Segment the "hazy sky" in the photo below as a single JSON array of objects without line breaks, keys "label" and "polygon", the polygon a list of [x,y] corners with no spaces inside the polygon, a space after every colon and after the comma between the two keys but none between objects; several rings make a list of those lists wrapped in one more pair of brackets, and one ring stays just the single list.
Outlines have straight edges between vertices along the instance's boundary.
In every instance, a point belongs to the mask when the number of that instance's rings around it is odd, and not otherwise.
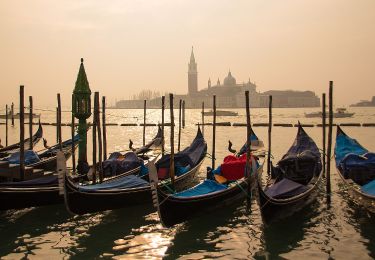
[{"label": "hazy sky", "polygon": [[319,95],[328,89],[328,80],[334,80],[336,104],[348,104],[375,96],[375,0],[202,0],[198,1],[186,0],[134,0],[88,1],[66,0],[62,1],[42,0],[25,1],[11,0],[0,0],[0,106],[13,100],[18,103],[18,86],[25,84],[26,95],[33,95],[36,105],[55,105],[57,91],[62,94],[63,103],[69,104],[77,75],[81,56],[85,59],[85,66],[92,91],[99,91],[111,101],[127,98],[143,89],[148,89],[178,93],[187,93],[187,65],[193,44],[198,65],[199,89],[206,88],[209,76],[214,83],[219,78],[223,80],[230,68],[237,82],[247,81],[249,77],[257,83],[259,91],[279,89],[313,90]]}]

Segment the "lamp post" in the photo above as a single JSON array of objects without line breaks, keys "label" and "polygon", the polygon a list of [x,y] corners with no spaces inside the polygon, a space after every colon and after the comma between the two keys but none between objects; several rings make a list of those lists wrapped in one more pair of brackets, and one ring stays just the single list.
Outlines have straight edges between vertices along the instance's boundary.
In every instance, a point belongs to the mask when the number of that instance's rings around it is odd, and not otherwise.
[{"label": "lamp post", "polygon": [[78,128],[79,140],[79,154],[78,159],[77,170],[79,174],[85,174],[88,172],[89,168],[87,161],[87,132],[88,126],[86,121],[91,115],[91,92],[87,78],[83,63],[83,58],[81,58],[81,62],[75,86],[73,93],[72,102],[72,112],[75,118],[79,120]]}]

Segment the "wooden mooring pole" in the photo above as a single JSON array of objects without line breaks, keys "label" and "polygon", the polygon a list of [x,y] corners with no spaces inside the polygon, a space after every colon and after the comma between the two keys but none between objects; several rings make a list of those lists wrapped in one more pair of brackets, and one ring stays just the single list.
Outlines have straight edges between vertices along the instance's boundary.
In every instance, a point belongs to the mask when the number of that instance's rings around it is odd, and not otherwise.
[{"label": "wooden mooring pole", "polygon": [[180,98],[179,103],[179,123],[178,138],[178,152],[180,151],[181,135],[182,120],[181,116],[182,118],[182,101]]},{"label": "wooden mooring pole", "polygon": [[14,104],[12,101],[11,108],[11,123],[13,127],[14,125]]},{"label": "wooden mooring pole", "polygon": [[204,137],[204,113],[205,107],[204,106],[204,102],[202,102],[202,109],[201,114],[202,118],[201,116],[202,122],[202,134]]},{"label": "wooden mooring pole", "polygon": [[144,100],[144,113],[143,128],[143,147],[145,144],[145,137],[146,131],[145,133],[146,129],[146,107],[147,103],[146,102],[148,101]]},{"label": "wooden mooring pole", "polygon": [[107,158],[107,139],[106,122],[106,98],[104,95],[102,98],[102,120],[103,138],[103,160],[104,162]]},{"label": "wooden mooring pole", "polygon": [[102,161],[103,157],[102,152],[102,138],[100,118],[100,104],[99,99],[100,101],[99,92],[95,92],[95,97],[94,101],[96,104],[97,110],[95,116],[97,117],[96,119],[97,127],[98,145],[98,149],[99,163],[98,168],[99,180],[101,184],[103,180]]},{"label": "wooden mooring pole", "polygon": [[164,130],[164,126],[165,122],[164,118],[165,102],[165,96],[162,96],[162,106],[161,108],[162,116],[161,129],[162,139],[161,147],[162,155],[166,154],[165,153],[165,147]]},{"label": "wooden mooring pole", "polygon": [[32,150],[33,148],[33,142],[32,138],[33,134],[33,104],[33,100],[32,96],[29,96],[29,140],[29,149]]},{"label": "wooden mooring pole", "polygon": [[185,114],[186,116],[185,111],[185,100],[183,100],[182,103],[182,127],[184,130],[185,126]]},{"label": "wooden mooring pole", "polygon": [[24,87],[22,84],[20,87],[19,97],[20,95],[20,105],[19,109],[20,109],[19,115],[20,123],[20,179],[23,180],[24,180],[25,176],[25,160],[24,162],[25,156],[24,157],[25,150],[24,141],[25,137],[24,126]]},{"label": "wooden mooring pole", "polygon": [[8,106],[6,103],[6,138],[5,143],[6,145],[4,146],[8,146]]},{"label": "wooden mooring pole", "polygon": [[272,95],[270,95],[269,98],[269,116],[268,133],[268,149],[267,166],[267,173],[269,177],[271,173],[271,156],[272,149],[271,151],[272,145]]},{"label": "wooden mooring pole", "polygon": [[331,182],[330,178],[331,158],[332,135],[333,117],[333,81],[330,81],[329,84],[329,119],[328,138],[327,158],[326,181],[327,196],[331,194]]},{"label": "wooden mooring pole", "polygon": [[[215,163],[216,157],[215,153],[216,143],[216,95],[213,95],[213,131],[212,148],[212,168],[214,171],[215,167]],[[204,115],[202,113],[203,117],[204,119]]]},{"label": "wooden mooring pole", "polygon": [[246,125],[247,129],[246,148],[246,163],[245,176],[248,180],[247,187],[247,205],[249,206],[251,202],[250,198],[251,190],[251,186],[252,184],[250,180],[250,174],[251,176],[250,167],[250,160],[251,152],[250,154],[251,148],[251,129],[250,112],[249,95],[249,91],[245,91],[246,107]]},{"label": "wooden mooring pole", "polygon": [[58,118],[57,122],[58,142],[60,151],[62,151],[62,143],[61,122],[61,100],[60,93],[58,93],[57,96],[57,100],[58,104],[57,111],[58,112],[57,117]]},{"label": "wooden mooring pole", "polygon": [[96,137],[97,131],[97,115],[96,117],[97,111],[98,109],[97,104],[95,101],[96,96],[96,92],[95,91],[94,102],[94,111],[92,129],[92,139],[93,143],[92,154],[93,163],[92,167],[93,171],[92,170],[93,176],[93,182],[95,185],[97,177],[96,173],[97,167],[97,145],[96,140],[97,142],[97,135]]},{"label": "wooden mooring pole", "polygon": [[171,128],[170,141],[171,150],[170,157],[170,175],[172,187],[174,188],[175,180],[175,174],[174,149],[174,113],[173,98],[173,94],[169,94],[170,100],[169,99],[170,105],[170,117],[171,125],[170,130]]},{"label": "wooden mooring pole", "polygon": [[322,156],[323,162],[323,177],[325,177],[326,171],[326,133],[326,95],[324,92],[322,95],[322,133],[323,157]]},{"label": "wooden mooring pole", "polygon": [[56,107],[56,143],[60,142],[59,141],[59,133],[58,124],[59,120],[58,116],[59,114],[58,107]]}]

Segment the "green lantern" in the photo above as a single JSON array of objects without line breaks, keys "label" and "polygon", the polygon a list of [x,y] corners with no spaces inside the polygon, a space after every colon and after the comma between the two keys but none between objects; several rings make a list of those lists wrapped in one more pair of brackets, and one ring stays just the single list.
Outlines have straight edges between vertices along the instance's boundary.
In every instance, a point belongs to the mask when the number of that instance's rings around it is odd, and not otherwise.
[{"label": "green lantern", "polygon": [[75,118],[79,120],[78,128],[79,140],[79,154],[78,163],[77,167],[78,173],[83,174],[88,170],[87,155],[87,134],[88,126],[86,121],[91,115],[91,92],[87,78],[83,63],[83,59],[81,57],[81,62],[75,86],[73,93],[72,102],[72,112]]}]

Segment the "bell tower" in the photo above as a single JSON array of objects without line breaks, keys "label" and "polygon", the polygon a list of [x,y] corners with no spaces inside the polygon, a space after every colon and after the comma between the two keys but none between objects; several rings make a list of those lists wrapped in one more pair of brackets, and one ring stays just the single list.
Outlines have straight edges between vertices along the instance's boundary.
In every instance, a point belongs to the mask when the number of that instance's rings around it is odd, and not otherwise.
[{"label": "bell tower", "polygon": [[190,61],[188,65],[188,94],[190,95],[194,94],[198,92],[198,81],[197,77],[198,75],[197,68],[197,64],[195,60],[193,49],[193,47],[192,47],[190,59]]}]

